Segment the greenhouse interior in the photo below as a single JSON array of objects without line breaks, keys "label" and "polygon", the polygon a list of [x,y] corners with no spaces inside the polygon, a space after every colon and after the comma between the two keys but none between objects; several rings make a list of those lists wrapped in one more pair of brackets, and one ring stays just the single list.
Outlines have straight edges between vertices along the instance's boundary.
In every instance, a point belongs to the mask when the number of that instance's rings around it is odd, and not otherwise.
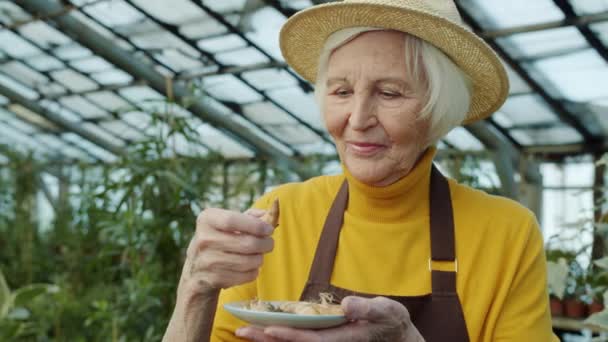
[{"label": "greenhouse interior", "polygon": [[[172,341],[165,334],[176,305],[180,276],[200,213],[211,207],[244,214],[261,197],[289,183],[309,182],[316,177],[341,175],[344,166],[315,97],[314,85],[285,61],[279,38],[283,25],[301,11],[335,1],[291,0],[1,0],[0,13],[0,341]],[[488,118],[453,128],[435,144],[434,165],[453,182],[514,201],[535,215],[542,238],[544,291],[552,333],[564,341],[608,341],[608,311],[603,308],[608,296],[608,196],[607,189],[608,141],[608,0],[456,0],[455,4],[465,25],[492,49],[501,61],[509,81],[507,100]],[[456,266],[458,275],[468,273],[466,256]],[[408,1],[374,1],[378,3],[399,3]]]}]

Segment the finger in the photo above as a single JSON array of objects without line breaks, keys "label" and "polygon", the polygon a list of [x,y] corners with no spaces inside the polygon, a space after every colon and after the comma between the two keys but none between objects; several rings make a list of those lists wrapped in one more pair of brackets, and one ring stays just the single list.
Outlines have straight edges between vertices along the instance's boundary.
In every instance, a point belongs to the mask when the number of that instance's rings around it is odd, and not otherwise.
[{"label": "finger", "polygon": [[260,218],[265,215],[267,211],[262,209],[252,208],[250,208],[243,213],[249,215],[259,218]]},{"label": "finger", "polygon": [[212,229],[198,233],[191,243],[195,246],[189,246],[188,251],[188,257],[193,258],[202,252],[208,250],[216,250],[231,253],[247,255],[254,254],[264,254],[272,251],[274,247],[274,240],[269,237],[259,237],[251,235],[225,232]]},{"label": "finger", "polygon": [[254,281],[257,277],[259,273],[259,270],[255,270],[247,272],[235,272],[223,270],[219,270],[209,273],[195,273],[191,280],[192,284],[201,284],[217,289],[222,288],[224,289]]},{"label": "finger", "polygon": [[252,341],[269,342],[278,342],[285,341],[278,338],[265,334],[264,329],[260,327],[246,326],[236,330],[235,335],[239,337],[248,339]]},{"label": "finger", "polygon": [[260,254],[270,253],[274,248],[274,240],[269,237],[260,237],[244,234],[236,234],[224,233],[219,238],[217,245],[217,249],[222,250],[228,253],[232,253],[245,255]]},{"label": "finger", "polygon": [[294,329],[286,327],[268,327],[264,329],[265,335],[270,336],[278,340],[281,340],[293,342],[313,342],[322,341],[321,337],[318,332],[311,330]]},{"label": "finger", "polygon": [[254,216],[242,213],[221,209],[211,208],[203,211],[197,219],[197,230],[202,229],[199,227],[204,227],[208,226],[220,231],[229,232],[237,232],[262,237],[270,236],[274,230],[273,227]]},{"label": "finger", "polygon": [[343,299],[342,304],[346,316],[352,320],[364,320],[376,323],[383,323],[397,321],[409,321],[409,313],[405,307],[396,301],[383,297],[377,297],[370,299],[354,296],[350,296]]},{"label": "finger", "polygon": [[226,253],[222,251],[214,250],[209,250],[202,253],[194,260],[193,271],[215,271],[222,270],[236,272],[246,272],[256,270],[260,268],[263,262],[263,255],[261,254],[244,255],[238,254]]}]

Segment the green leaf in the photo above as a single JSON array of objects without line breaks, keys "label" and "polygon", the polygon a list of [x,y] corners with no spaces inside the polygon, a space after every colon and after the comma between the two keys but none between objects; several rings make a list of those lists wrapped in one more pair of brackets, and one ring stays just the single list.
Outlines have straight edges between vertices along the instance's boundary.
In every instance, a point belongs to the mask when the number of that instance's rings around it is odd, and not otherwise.
[{"label": "green leaf", "polygon": [[17,307],[12,310],[11,310],[7,316],[7,318],[11,319],[12,320],[19,320],[23,321],[29,319],[31,315],[29,310],[23,307]]},{"label": "green leaf", "polygon": [[14,291],[13,295],[14,299],[14,305],[19,306],[25,306],[31,302],[35,298],[43,294],[51,292],[54,286],[46,284],[31,284],[20,288]]},{"label": "green leaf", "polygon": [[566,261],[561,257],[558,262],[551,261],[547,262],[547,275],[548,285],[550,293],[554,295],[560,299],[562,299],[567,285],[567,280],[569,269]]},{"label": "green leaf", "polygon": [[583,323],[587,325],[594,326],[608,331],[608,310],[604,309],[606,310],[600,311],[602,312],[595,313],[588,317]]},{"label": "green leaf", "polygon": [[0,320],[4,318],[7,314],[11,305],[10,300],[11,302],[11,293],[3,273],[0,268]]},{"label": "green leaf", "polygon": [[595,260],[594,263],[597,266],[605,270],[608,270],[608,257],[603,257],[603,258]]}]

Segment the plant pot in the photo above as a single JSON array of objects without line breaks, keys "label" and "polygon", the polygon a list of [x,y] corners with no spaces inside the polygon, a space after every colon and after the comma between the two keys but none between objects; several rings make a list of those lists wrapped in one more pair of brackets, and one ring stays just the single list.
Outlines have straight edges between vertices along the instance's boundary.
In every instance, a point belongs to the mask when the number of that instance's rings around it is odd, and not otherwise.
[{"label": "plant pot", "polygon": [[582,318],[586,317],[586,310],[587,308],[585,303],[577,299],[565,299],[564,302],[564,312],[566,317],[575,318]]},{"label": "plant pot", "polygon": [[562,301],[558,298],[552,298],[554,297],[550,298],[550,307],[552,316],[556,317],[563,316],[564,312],[564,306]]},{"label": "plant pot", "polygon": [[588,305],[588,314],[590,315],[594,313],[601,312],[603,309],[604,311],[604,306],[602,303],[595,301]]}]

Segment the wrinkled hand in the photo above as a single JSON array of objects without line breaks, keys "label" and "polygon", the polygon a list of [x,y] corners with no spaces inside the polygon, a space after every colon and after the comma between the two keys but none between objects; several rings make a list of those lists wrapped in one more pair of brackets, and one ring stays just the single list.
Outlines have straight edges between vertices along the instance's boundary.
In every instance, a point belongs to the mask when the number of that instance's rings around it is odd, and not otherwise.
[{"label": "wrinkled hand", "polygon": [[322,330],[304,330],[281,327],[269,327],[263,328],[248,326],[237,330],[236,335],[243,338],[258,342],[278,342],[282,341],[305,342],[358,342],[381,341],[404,342],[420,342],[424,340],[416,328],[411,322],[409,313],[405,307],[396,301],[383,297],[378,297],[371,299],[350,296],[345,298],[341,304],[346,316],[352,322],[339,327]]},{"label": "wrinkled hand", "polygon": [[244,213],[218,209],[207,209],[199,215],[195,234],[189,245],[178,292],[183,291],[193,293],[235,286],[254,280],[258,276],[258,271],[262,264],[264,254],[272,251],[274,243],[271,237],[274,228],[260,218],[267,212],[261,210],[251,209]]}]

